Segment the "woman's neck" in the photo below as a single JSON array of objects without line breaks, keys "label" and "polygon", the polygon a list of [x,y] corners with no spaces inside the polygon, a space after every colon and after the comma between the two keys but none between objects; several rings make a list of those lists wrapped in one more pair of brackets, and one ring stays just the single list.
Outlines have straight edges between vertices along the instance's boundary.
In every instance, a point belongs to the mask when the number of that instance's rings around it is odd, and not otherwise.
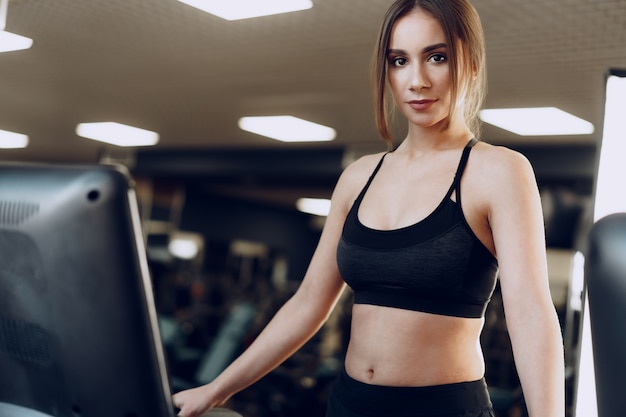
[{"label": "woman's neck", "polygon": [[414,125],[409,123],[408,134],[398,148],[398,150],[404,149],[410,152],[422,152],[462,147],[473,137],[472,133],[464,122],[460,123],[453,120],[445,130],[440,126],[434,126],[426,128]]}]

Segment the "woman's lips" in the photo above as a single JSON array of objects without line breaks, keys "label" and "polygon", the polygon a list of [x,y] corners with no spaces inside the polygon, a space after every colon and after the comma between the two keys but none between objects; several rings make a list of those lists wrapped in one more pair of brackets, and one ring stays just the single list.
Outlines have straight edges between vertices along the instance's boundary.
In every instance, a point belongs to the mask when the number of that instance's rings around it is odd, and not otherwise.
[{"label": "woman's lips", "polygon": [[412,109],[417,110],[425,110],[429,108],[432,104],[436,102],[436,100],[426,99],[422,100],[412,100],[408,102],[407,102]]}]

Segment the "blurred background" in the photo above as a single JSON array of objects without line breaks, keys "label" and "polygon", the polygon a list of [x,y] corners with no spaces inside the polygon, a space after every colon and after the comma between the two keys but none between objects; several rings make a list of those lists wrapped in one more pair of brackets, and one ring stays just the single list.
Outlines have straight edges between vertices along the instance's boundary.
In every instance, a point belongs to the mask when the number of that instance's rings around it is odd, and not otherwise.
[{"label": "blurred background", "polygon": [[[386,150],[374,127],[368,68],[378,27],[390,0],[314,0],[312,8],[291,13],[228,21],[176,0],[4,0],[3,30],[33,39],[30,49],[0,53],[0,129],[27,137],[25,147],[0,146],[0,161],[59,163],[121,163],[129,168],[136,180],[163,335],[175,390],[210,381],[255,335],[297,287],[315,247],[325,218],[301,212],[295,205],[299,198],[328,198],[342,169],[362,154]],[[473,0],[483,20],[487,45],[489,91],[485,108],[556,107],[591,124],[593,129],[581,134],[566,133],[525,136],[485,123],[481,136],[483,141],[516,149],[528,157],[535,170],[544,205],[552,294],[562,322],[568,368],[568,404],[575,375],[581,290],[570,282],[575,256],[588,229],[604,109],[604,86],[607,69],[626,66],[626,4],[625,0]],[[251,388],[233,398],[230,405],[247,417],[323,415],[326,392],[340,365],[349,327],[351,295],[348,291],[326,327],[286,364]],[[489,383],[499,416],[523,416],[525,412],[498,292],[487,313],[483,342]],[[281,142],[239,129],[240,117],[290,115],[333,128],[334,141]],[[78,136],[78,124],[113,121],[158,133],[155,146],[116,146]],[[398,141],[404,136],[403,124],[393,126]]]}]

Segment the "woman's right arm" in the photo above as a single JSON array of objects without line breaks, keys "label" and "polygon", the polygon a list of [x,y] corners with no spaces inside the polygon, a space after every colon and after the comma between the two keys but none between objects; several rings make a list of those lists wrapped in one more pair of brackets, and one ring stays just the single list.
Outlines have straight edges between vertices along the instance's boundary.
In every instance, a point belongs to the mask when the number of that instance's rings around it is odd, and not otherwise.
[{"label": "woman's right arm", "polygon": [[180,410],[179,417],[195,417],[209,409],[223,404],[233,395],[254,383],[277,367],[308,341],[321,327],[327,319],[338,300],[345,285],[338,270],[336,259],[336,251],[346,215],[355,197],[353,184],[358,181],[355,168],[348,167],[341,176],[333,193],[331,208],[318,244],[303,280],[295,294],[285,303],[246,351],[231,364],[212,383],[174,394],[173,399],[174,403]]}]

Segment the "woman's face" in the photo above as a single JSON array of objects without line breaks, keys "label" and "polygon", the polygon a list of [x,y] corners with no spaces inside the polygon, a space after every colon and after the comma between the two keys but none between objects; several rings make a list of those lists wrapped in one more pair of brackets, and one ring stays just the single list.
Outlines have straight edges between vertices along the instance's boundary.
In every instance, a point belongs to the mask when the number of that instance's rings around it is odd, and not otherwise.
[{"label": "woman's face", "polygon": [[441,25],[430,15],[420,10],[415,10],[397,20],[392,29],[387,57],[388,80],[396,106],[413,125],[426,128],[437,126],[443,123],[449,113],[450,105],[450,66],[448,60],[448,47]]}]

